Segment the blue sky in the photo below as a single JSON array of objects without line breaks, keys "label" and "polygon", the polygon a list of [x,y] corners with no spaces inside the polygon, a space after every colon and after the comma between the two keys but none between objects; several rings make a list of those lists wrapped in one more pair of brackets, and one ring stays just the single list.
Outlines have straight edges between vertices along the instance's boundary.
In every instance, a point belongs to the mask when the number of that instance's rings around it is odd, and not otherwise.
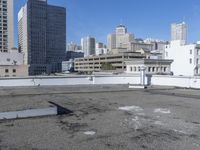
[{"label": "blue sky", "polygon": [[[200,41],[200,0],[48,0],[48,3],[51,4],[66,7],[67,9],[67,42],[73,41],[78,43],[80,42],[80,38],[88,35],[96,37],[97,41],[106,43],[106,38],[108,33],[112,33],[117,25],[121,23],[125,24],[128,28],[128,31],[135,34],[136,37],[141,38],[147,38],[149,37],[159,39],[170,40],[170,24],[174,22],[180,22],[184,21],[189,25],[188,34],[188,38],[189,42]],[[25,4],[26,0],[15,0],[15,44],[17,47],[17,14],[21,6]]]}]

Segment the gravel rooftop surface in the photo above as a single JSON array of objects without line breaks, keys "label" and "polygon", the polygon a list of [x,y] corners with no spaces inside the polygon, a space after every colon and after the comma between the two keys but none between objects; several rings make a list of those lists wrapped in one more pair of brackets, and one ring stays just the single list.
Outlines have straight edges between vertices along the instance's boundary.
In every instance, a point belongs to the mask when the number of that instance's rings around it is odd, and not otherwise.
[{"label": "gravel rooftop surface", "polygon": [[191,89],[181,89],[170,87],[151,87],[145,90],[141,89],[129,89],[127,85],[116,85],[94,86],[58,86],[36,87],[24,87],[0,88],[0,112],[14,111],[37,108],[46,108],[51,106],[50,101],[60,105],[72,111],[73,113],[60,116],[52,116],[13,120],[0,120],[0,150],[200,150],[200,91]]}]

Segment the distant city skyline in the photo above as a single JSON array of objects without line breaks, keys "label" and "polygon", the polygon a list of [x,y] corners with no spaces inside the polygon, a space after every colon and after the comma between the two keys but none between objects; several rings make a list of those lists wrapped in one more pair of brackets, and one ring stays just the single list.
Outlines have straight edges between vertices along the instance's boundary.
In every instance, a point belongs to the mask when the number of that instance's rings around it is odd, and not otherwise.
[{"label": "distant city skyline", "polygon": [[[200,14],[200,1],[196,0],[188,1],[184,0],[180,0],[172,1],[174,0],[163,1],[155,0],[153,4],[151,1],[137,1],[130,0],[120,1],[116,2],[115,0],[73,0],[48,0],[49,3],[67,8],[67,42],[73,41],[79,44],[82,37],[89,36],[96,37],[97,42],[102,42],[106,43],[106,39],[108,34],[114,32],[115,27],[121,23],[127,26],[129,32],[134,33],[136,38],[153,38],[166,40],[170,40],[170,27],[171,23],[180,23],[184,21],[188,24],[188,42],[191,43],[198,41],[200,41],[200,22],[199,18]],[[15,0],[14,6],[15,10],[14,12],[15,26],[15,46],[17,46],[17,14],[21,7],[25,4],[26,0]]]}]

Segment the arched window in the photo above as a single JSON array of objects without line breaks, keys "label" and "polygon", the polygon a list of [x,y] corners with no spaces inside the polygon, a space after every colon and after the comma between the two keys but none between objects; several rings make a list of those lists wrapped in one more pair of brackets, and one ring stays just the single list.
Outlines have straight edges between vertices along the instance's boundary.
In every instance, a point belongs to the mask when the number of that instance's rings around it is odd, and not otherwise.
[{"label": "arched window", "polygon": [[168,71],[167,70],[166,66],[165,68],[164,66],[164,72]]},{"label": "arched window", "polygon": [[151,67],[148,67],[148,72],[151,72]]},{"label": "arched window", "polygon": [[132,67],[130,67],[130,71],[132,72]]},{"label": "arched window", "polygon": [[152,72],[155,72],[155,67],[153,67],[152,70]]}]

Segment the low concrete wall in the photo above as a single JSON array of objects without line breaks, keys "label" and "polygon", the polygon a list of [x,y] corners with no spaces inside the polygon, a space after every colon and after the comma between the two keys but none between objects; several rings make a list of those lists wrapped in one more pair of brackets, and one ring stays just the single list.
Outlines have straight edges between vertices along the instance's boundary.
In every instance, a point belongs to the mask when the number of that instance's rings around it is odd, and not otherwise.
[{"label": "low concrete wall", "polygon": [[175,86],[179,87],[192,88],[200,88],[200,78],[198,77],[190,77],[174,76],[153,76],[150,80],[151,85],[155,85],[168,86]]},{"label": "low concrete wall", "polygon": [[107,76],[78,76],[60,77],[36,77],[18,78],[1,78],[0,81],[0,87],[20,86],[49,86],[53,85],[57,86],[62,85],[83,85],[102,84],[139,84],[140,82],[140,78],[137,74],[137,76],[129,76],[125,75],[121,76],[117,75],[111,75]]},{"label": "low concrete wall", "polygon": [[[78,76],[58,77],[37,77],[17,78],[1,78],[0,81],[0,87],[19,86],[49,86],[56,85],[54,86],[65,85],[90,85],[95,84],[99,85],[108,84],[140,84],[140,76],[138,75],[104,75],[106,76],[100,75],[96,75],[94,76]],[[191,88],[200,88],[200,78],[198,77],[191,77],[171,76],[161,76],[155,75],[151,77],[146,77],[146,82],[150,85],[169,86],[173,86]]]}]

